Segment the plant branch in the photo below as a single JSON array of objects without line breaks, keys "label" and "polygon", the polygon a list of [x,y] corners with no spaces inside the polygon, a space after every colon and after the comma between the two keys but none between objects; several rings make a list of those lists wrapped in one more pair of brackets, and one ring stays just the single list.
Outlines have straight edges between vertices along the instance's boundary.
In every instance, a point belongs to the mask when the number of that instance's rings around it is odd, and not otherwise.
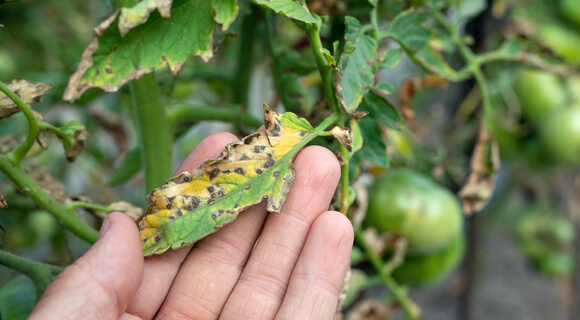
[{"label": "plant branch", "polygon": [[175,130],[181,123],[190,122],[195,123],[201,121],[213,120],[234,123],[240,122],[245,126],[259,128],[263,123],[263,122],[246,113],[243,113],[240,105],[236,105],[234,104],[222,107],[199,106],[183,103],[179,103],[168,106],[167,114],[169,127]]},{"label": "plant branch", "polygon": [[33,145],[37,137],[39,129],[38,126],[38,122],[32,111],[31,107],[27,104],[17,95],[8,88],[4,83],[0,81],[0,90],[14,102],[20,109],[25,116],[27,120],[28,124],[28,133],[25,141],[8,154],[7,157],[12,164],[19,165],[21,161],[25,156]]},{"label": "plant branch", "polygon": [[66,205],[67,208],[71,210],[75,210],[77,208],[85,208],[85,209],[101,211],[108,213],[111,211],[109,207],[97,204],[90,203],[81,201],[75,201],[67,204]]},{"label": "plant branch", "polygon": [[319,30],[319,26],[315,23],[311,24],[305,24],[308,38],[317,64],[322,81],[326,98],[332,112],[342,115],[339,103],[334,90],[331,74],[331,68],[323,54],[323,47],[320,39]]},{"label": "plant branch", "polygon": [[134,121],[137,125],[139,132],[143,163],[145,168],[145,191],[148,193],[157,187],[164,184],[167,178],[171,176],[172,167],[171,166],[171,134],[167,119],[155,78],[155,73],[149,73],[136,80],[131,82],[131,90],[134,108]]},{"label": "plant branch", "polygon": [[61,223],[72,232],[81,238],[90,243],[96,242],[98,235],[97,231],[85,224],[75,216],[75,212],[57,201],[44,191],[33,179],[28,176],[20,166],[9,161],[6,156],[0,155],[0,170],[6,174],[11,181],[23,192],[30,197],[39,205],[55,217]]},{"label": "plant branch", "polygon": [[412,319],[418,319],[420,315],[420,309],[414,302],[410,300],[403,288],[399,286],[395,280],[391,276],[384,268],[384,263],[380,257],[375,253],[371,245],[368,243],[361,230],[355,230],[355,240],[363,250],[367,256],[371,264],[382,281],[389,289],[405,310],[408,316]]},{"label": "plant branch", "polygon": [[62,272],[63,268],[58,266],[50,265],[32,261],[23,258],[3,250],[0,250],[0,264],[22,273],[31,279],[35,285],[36,293],[36,301],[38,301],[47,287],[56,275]]}]

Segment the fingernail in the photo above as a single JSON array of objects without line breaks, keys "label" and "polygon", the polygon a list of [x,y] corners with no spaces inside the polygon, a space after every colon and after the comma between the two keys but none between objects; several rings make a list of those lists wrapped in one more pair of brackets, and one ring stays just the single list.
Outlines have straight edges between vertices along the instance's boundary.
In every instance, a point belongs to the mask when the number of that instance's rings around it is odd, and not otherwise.
[{"label": "fingernail", "polygon": [[103,221],[99,234],[98,238],[97,242],[98,241],[102,238],[103,238],[106,233],[110,228],[111,224],[110,219],[111,218],[107,217],[108,218]]}]

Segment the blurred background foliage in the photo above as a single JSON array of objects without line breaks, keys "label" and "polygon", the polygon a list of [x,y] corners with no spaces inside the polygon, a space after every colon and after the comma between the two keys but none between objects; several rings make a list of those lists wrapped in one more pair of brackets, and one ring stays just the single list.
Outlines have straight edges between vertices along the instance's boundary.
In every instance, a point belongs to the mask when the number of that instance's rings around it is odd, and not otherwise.
[{"label": "blurred background foliage", "polygon": [[[386,99],[395,106],[404,123],[396,129],[381,125],[370,139],[385,149],[389,163],[383,167],[359,158],[350,173],[357,196],[352,211],[370,212],[363,226],[370,241],[388,264],[396,261],[401,238],[407,239],[408,255],[392,267],[394,278],[409,285],[411,298],[422,307],[423,319],[578,319],[580,315],[580,249],[578,233],[580,222],[580,27],[580,0],[496,0],[484,1],[464,1],[470,4],[484,3],[485,10],[460,21],[461,34],[474,52],[490,52],[511,38],[510,46],[526,48],[518,61],[498,61],[483,67],[493,108],[481,109],[481,93],[472,79],[453,82],[424,71],[404,52],[399,65],[376,73],[375,82],[387,81],[395,86]],[[25,161],[29,174],[46,183],[42,186],[66,197],[103,204],[126,201],[138,207],[146,206],[144,180],[129,90],[126,86],[111,94],[93,88],[72,104],[61,100],[71,74],[76,70],[81,54],[94,35],[92,29],[113,11],[109,1],[94,0],[77,2],[22,0],[0,5],[0,81],[19,79],[49,83],[55,87],[34,107],[48,122],[59,126],[76,119],[85,125],[89,134],[84,150],[71,166],[57,140],[47,136],[48,149],[35,148]],[[276,53],[280,70],[273,67],[271,50],[266,39],[269,32],[260,24],[245,26],[239,17],[227,32],[217,31],[213,40],[221,44],[208,64],[196,57],[189,59],[175,78],[167,69],[155,71],[174,137],[173,169],[205,135],[226,130],[243,136],[261,125],[261,103],[293,111],[315,123],[327,115],[316,65],[303,29],[290,19],[275,19]],[[59,265],[70,264],[90,246],[59,225],[53,217],[20,192],[2,174],[0,189],[10,207],[0,210],[0,238],[3,249],[28,259]],[[380,285],[360,247],[353,248],[353,274],[344,306],[347,319],[395,319],[401,314],[385,288]],[[486,150],[490,168],[501,162],[488,187],[476,190],[492,196],[489,203],[475,215],[469,215],[452,231],[450,221],[458,208],[442,199],[463,189],[473,168],[469,161],[477,147],[482,118],[494,143]],[[310,11],[331,18],[322,31],[325,46],[337,41],[343,46],[346,14],[367,22],[371,4],[361,0],[307,0]],[[14,270],[0,266],[0,303],[2,319],[22,319],[34,303],[34,286]],[[400,203],[400,215],[412,215],[414,199],[401,186],[407,183],[413,191],[422,190],[415,205],[445,212],[439,225],[422,225],[421,215],[411,226],[396,228],[397,214],[384,213],[383,206],[372,202]],[[26,137],[26,118],[18,114],[0,121],[0,147],[4,154]],[[429,43],[456,71],[462,68],[463,62],[451,38],[435,23],[428,23],[435,36]],[[423,9],[423,0],[383,0],[379,2],[379,26],[386,29],[396,15],[411,7]],[[412,250],[414,233],[453,238],[442,247],[414,254]],[[82,209],[78,216],[97,230],[103,218],[97,213]],[[221,111],[205,118],[187,118],[185,110],[194,107]],[[449,15],[457,15],[461,0],[444,1]],[[245,1],[240,1],[240,18],[256,14]],[[241,29],[256,27],[253,38],[244,38]],[[317,143],[337,149],[332,140],[318,139]],[[383,228],[380,224],[391,217],[394,222]],[[406,177],[391,177],[398,172],[410,172]],[[398,47],[392,41],[381,44],[385,47]],[[382,183],[395,188],[383,192]],[[396,183],[381,182],[391,179],[403,179]],[[280,84],[296,90],[279,90]]]}]

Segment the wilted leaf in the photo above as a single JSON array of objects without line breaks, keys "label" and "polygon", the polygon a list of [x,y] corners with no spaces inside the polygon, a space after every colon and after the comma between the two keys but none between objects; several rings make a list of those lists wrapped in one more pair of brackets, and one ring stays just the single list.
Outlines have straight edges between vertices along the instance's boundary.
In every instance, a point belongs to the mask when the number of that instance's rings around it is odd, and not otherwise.
[{"label": "wilted leaf", "polygon": [[145,213],[138,221],[145,256],[162,253],[171,248],[175,249],[195,242],[234,220],[241,211],[258,203],[267,198],[267,210],[278,213],[285,200],[295,176],[295,171],[291,162],[292,156],[309,141],[308,137],[314,129],[304,118],[298,118],[294,113],[277,114],[264,105],[266,132],[257,132],[227,146],[216,160],[207,160],[191,174],[187,172],[168,180],[167,184],[153,191],[148,197],[149,205]]},{"label": "wilted leaf", "polygon": [[36,165],[28,165],[24,167],[25,172],[48,194],[59,203],[64,204],[70,201],[69,197],[66,194],[65,189],[62,183],[53,177],[49,170],[43,167]]},{"label": "wilted leaf", "polygon": [[129,217],[135,221],[141,216],[142,216],[143,212],[142,208],[135,206],[132,204],[128,202],[124,201],[121,201],[112,203],[108,206],[110,212],[112,212],[117,211],[122,212],[129,216]]},{"label": "wilted leaf", "polygon": [[342,145],[350,152],[353,152],[352,143],[353,142],[350,136],[349,129],[350,128],[344,128],[337,126],[335,126],[330,132],[339,142]]},{"label": "wilted leaf", "polygon": [[273,10],[277,13],[281,14],[289,18],[301,21],[305,23],[315,23],[316,20],[309,10],[305,3],[301,0],[254,0],[254,2],[262,6],[269,8]]},{"label": "wilted leaf", "polygon": [[53,131],[57,137],[63,145],[65,152],[66,157],[69,162],[73,162],[80,154],[88,137],[88,133],[84,125],[77,121],[69,121],[57,132]]},{"label": "wilted leaf", "polygon": [[64,95],[65,100],[72,101],[80,97],[84,91],[90,88],[97,87],[109,92],[115,91],[125,83],[166,65],[175,74],[180,70],[188,56],[193,55],[199,56],[206,61],[210,59],[213,54],[211,37],[214,31],[214,22],[212,1],[200,0],[175,0],[171,12],[171,18],[162,18],[158,12],[152,12],[146,22],[138,26],[129,32],[123,37],[119,32],[117,14],[113,15],[99,25],[95,30],[95,37],[84,52],[78,70],[70,77],[68,86]]},{"label": "wilted leaf", "polygon": [[341,60],[341,72],[337,79],[337,93],[343,109],[346,114],[355,118],[359,118],[365,115],[356,111],[364,96],[369,90],[373,82],[376,69],[375,63],[376,58],[377,42],[374,37],[366,34],[364,27],[356,18],[347,16],[345,19],[347,26],[345,37],[346,41],[344,53]]},{"label": "wilted leaf", "polygon": [[[53,88],[52,85],[44,83],[37,83],[25,80],[14,80],[7,84],[8,88],[23,100],[26,104],[30,104],[41,101],[42,96],[49,92]],[[0,92],[0,119],[6,118],[20,111],[20,108],[7,96],[4,93]]]}]

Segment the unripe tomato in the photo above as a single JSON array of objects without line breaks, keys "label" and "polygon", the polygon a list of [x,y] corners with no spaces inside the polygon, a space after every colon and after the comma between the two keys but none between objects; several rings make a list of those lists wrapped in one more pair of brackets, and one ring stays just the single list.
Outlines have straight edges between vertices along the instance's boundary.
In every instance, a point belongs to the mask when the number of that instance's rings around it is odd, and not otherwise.
[{"label": "unripe tomato", "polygon": [[556,160],[571,164],[580,165],[580,106],[576,105],[564,110],[552,113],[541,125],[539,129],[540,139],[545,149],[549,151],[551,156]]},{"label": "unripe tomato", "polygon": [[437,252],[416,256],[406,256],[402,264],[393,271],[392,275],[397,282],[416,286],[424,286],[436,283],[444,279],[448,276],[455,270],[462,260],[465,252],[465,241],[464,236],[460,235],[451,242],[448,246]]},{"label": "unripe tomato", "polygon": [[580,32],[577,30],[561,24],[548,24],[541,27],[538,31],[538,37],[542,43],[547,45],[554,50],[555,53],[570,62],[576,65],[580,65],[580,54],[578,54],[580,47]]},{"label": "unripe tomato", "polygon": [[369,205],[365,222],[365,226],[374,227],[379,233],[390,232],[402,235],[408,240],[408,254],[422,254],[437,251],[451,243],[461,233],[463,218],[458,200],[450,191],[438,185],[429,178],[409,170],[399,169],[393,169],[378,178],[369,189]]},{"label": "unripe tomato", "polygon": [[529,119],[533,121],[541,121],[545,115],[550,113],[555,110],[560,109],[564,107],[567,99],[566,93],[557,75],[548,72],[531,69],[520,69],[516,75],[514,87],[520,101],[523,114]]}]

